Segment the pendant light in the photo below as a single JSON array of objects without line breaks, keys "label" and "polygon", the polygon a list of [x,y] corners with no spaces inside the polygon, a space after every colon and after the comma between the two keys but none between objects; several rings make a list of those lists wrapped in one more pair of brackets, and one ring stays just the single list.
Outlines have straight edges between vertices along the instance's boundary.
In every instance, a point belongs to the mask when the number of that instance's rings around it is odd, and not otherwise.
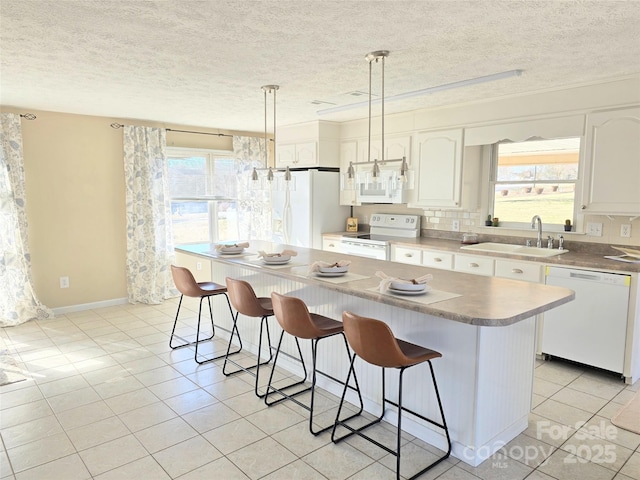
[{"label": "pendant light", "polygon": [[[410,189],[412,186],[412,173],[409,168],[405,157],[398,159],[385,159],[385,61],[390,53],[388,50],[381,50],[368,53],[365,58],[369,65],[368,119],[368,141],[367,160],[364,162],[350,162],[350,163],[345,175],[345,190],[351,190],[356,188],[356,184],[364,183],[369,184],[374,188],[381,188],[381,183],[382,179],[380,167],[389,163],[400,162],[399,176],[394,181],[395,188]],[[371,152],[372,136],[372,79],[373,63],[381,63],[381,92],[379,102],[381,105],[381,158],[372,158]],[[355,167],[359,165],[372,165],[370,176],[370,181],[359,182]]]},{"label": "pendant light", "polygon": [[[259,169],[268,171],[265,178],[267,183],[266,187],[270,189],[272,188],[274,180],[280,180],[275,177],[275,172],[284,171],[283,179],[284,185],[281,181],[277,182],[277,188],[281,190],[295,190],[295,183],[293,180],[288,166],[284,169],[274,169],[276,156],[276,93],[279,89],[279,85],[265,85],[261,87],[264,93],[264,168],[258,168],[254,167],[251,176],[251,183],[258,188],[263,189],[260,180]],[[272,165],[269,164],[268,157],[269,146],[268,131],[268,95],[273,94],[273,160]]]}]

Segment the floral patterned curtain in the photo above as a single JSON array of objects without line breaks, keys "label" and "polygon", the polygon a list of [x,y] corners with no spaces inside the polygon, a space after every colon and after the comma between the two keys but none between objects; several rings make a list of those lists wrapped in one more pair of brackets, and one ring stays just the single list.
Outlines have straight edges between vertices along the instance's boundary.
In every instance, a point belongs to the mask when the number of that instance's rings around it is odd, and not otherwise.
[{"label": "floral patterned curtain", "polygon": [[271,240],[271,206],[269,192],[253,188],[251,174],[254,167],[263,169],[266,159],[265,142],[264,138],[237,136],[233,136],[233,147],[237,166],[238,198],[238,226],[240,239],[252,239]]},{"label": "floral patterned curtain", "polygon": [[170,265],[174,259],[173,239],[171,226],[166,154],[166,131],[163,129],[133,126],[124,126],[124,163],[126,190],[127,256],[126,264],[128,297],[130,303],[139,303],[157,304],[166,299],[177,295],[170,271]]},{"label": "floral patterned curtain", "polygon": [[2,113],[0,117],[0,140],[1,144],[0,161],[0,293],[0,326],[15,326],[34,318],[53,318],[53,312],[40,303],[33,289],[28,241],[28,229],[26,213],[25,179],[22,146],[20,115]]}]

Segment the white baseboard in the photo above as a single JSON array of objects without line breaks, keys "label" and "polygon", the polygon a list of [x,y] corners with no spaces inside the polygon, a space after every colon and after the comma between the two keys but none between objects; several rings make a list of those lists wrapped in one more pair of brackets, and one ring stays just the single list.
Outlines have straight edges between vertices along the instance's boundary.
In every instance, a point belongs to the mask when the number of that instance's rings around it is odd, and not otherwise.
[{"label": "white baseboard", "polygon": [[125,298],[120,298],[96,302],[59,307],[52,309],[55,315],[63,314],[94,309],[120,305],[127,304],[129,299]]}]

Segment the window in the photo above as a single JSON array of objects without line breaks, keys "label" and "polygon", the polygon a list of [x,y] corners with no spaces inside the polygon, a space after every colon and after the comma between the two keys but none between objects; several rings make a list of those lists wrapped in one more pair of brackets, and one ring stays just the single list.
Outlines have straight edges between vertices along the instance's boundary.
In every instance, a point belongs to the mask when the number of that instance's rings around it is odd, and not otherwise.
[{"label": "window", "polygon": [[498,217],[501,225],[514,228],[529,226],[533,215],[540,215],[545,225],[564,225],[566,219],[574,220],[574,204],[579,161],[580,137],[550,140],[540,140],[511,143],[499,143],[495,145],[492,178],[492,197],[491,201],[493,216]]},{"label": "window", "polygon": [[237,204],[237,186],[234,160],[231,152],[167,148],[169,190],[171,197],[171,218],[175,244],[228,241],[238,239]]}]

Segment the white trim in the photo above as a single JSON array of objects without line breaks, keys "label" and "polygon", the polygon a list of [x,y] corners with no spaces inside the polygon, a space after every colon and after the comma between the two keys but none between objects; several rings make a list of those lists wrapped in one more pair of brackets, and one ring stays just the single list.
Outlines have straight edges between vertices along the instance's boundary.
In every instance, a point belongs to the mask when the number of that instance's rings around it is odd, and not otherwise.
[{"label": "white trim", "polygon": [[54,308],[52,309],[55,315],[59,315],[74,312],[89,310],[107,307],[128,304],[128,299],[124,297],[120,298],[95,302],[89,303],[72,305],[68,306]]}]

